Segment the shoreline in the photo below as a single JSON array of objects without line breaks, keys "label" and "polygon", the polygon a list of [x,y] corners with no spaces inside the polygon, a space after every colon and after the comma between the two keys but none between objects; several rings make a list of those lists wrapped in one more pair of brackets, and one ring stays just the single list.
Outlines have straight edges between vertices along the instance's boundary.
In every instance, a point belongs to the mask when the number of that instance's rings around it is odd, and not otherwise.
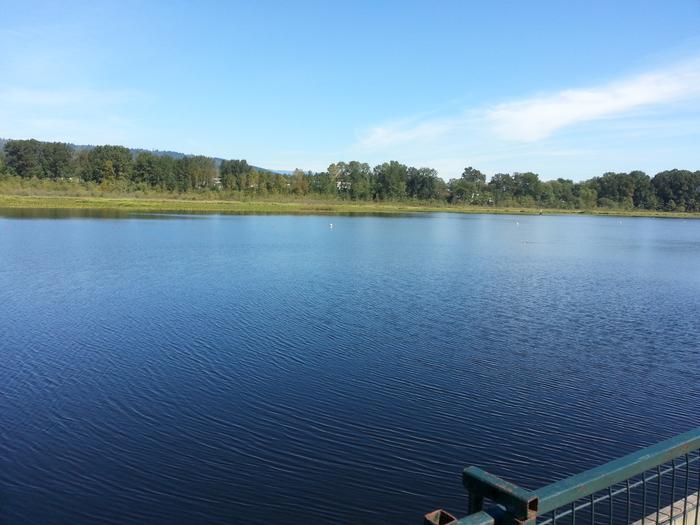
[{"label": "shoreline", "polygon": [[647,210],[624,210],[602,209],[583,210],[516,207],[497,207],[415,204],[411,203],[332,201],[316,201],[312,200],[282,201],[253,200],[249,201],[183,199],[155,197],[88,197],[7,195],[0,195],[0,208],[73,209],[91,209],[173,213],[202,212],[238,214],[312,214],[323,215],[346,214],[383,214],[390,215],[412,213],[439,213],[541,215],[569,215],[700,219],[700,212],[670,212]]}]

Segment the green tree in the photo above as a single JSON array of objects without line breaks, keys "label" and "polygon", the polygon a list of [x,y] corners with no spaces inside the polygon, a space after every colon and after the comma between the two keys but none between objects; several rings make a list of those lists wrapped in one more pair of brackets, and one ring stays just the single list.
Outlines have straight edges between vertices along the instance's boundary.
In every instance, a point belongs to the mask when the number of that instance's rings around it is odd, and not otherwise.
[{"label": "green tree", "polygon": [[595,184],[598,197],[598,205],[602,207],[616,207],[633,208],[634,182],[626,173],[607,172],[601,177],[596,177],[591,181]]},{"label": "green tree", "polygon": [[42,144],[36,140],[33,139],[29,140],[11,140],[6,143],[4,147],[6,165],[8,170],[11,174],[25,178],[35,177],[39,178],[43,178],[42,157]]},{"label": "green tree", "polygon": [[442,198],[446,184],[438,176],[436,170],[429,168],[418,168],[410,167],[407,172],[406,187],[407,196],[414,199],[425,200],[432,200]]},{"label": "green tree", "polygon": [[293,194],[298,195],[306,195],[309,191],[309,183],[304,172],[299,169],[295,169],[290,179],[290,189]]},{"label": "green tree", "polygon": [[450,200],[453,202],[464,202],[470,204],[486,204],[491,200],[491,196],[487,193],[486,175],[471,166],[464,169],[462,176],[458,179],[452,179],[449,184],[450,192],[451,196]]},{"label": "green tree", "polygon": [[406,197],[406,179],[408,167],[396,161],[391,161],[377,166],[373,169],[374,187],[374,195],[377,200],[398,199],[402,199]]},{"label": "green tree", "polygon": [[597,191],[594,184],[586,182],[576,186],[575,190],[576,198],[577,198],[575,207],[581,209],[592,209],[596,207],[598,198]]},{"label": "green tree", "polygon": [[72,160],[72,172],[79,178],[84,181],[88,180],[85,175],[88,169],[88,159],[89,151],[85,149],[79,149],[74,152]]},{"label": "green tree", "polygon": [[514,173],[513,175],[514,195],[518,201],[524,204],[534,204],[539,201],[542,190],[542,184],[537,174],[530,172],[526,172],[522,173]]},{"label": "green tree", "polygon": [[355,161],[351,161],[347,163],[341,162],[331,164],[328,168],[328,179],[325,183],[332,187],[324,188],[324,193],[336,193],[342,197],[354,200],[366,200],[372,198],[372,170],[368,164]]},{"label": "green tree", "polygon": [[556,180],[542,183],[543,190],[540,199],[541,205],[548,206],[559,208],[575,208],[577,204],[576,185],[572,180],[560,178]]},{"label": "green tree", "polygon": [[462,174],[461,178],[468,182],[474,183],[479,186],[486,184],[486,175],[481,172],[470,166],[465,168]]},{"label": "green tree", "polygon": [[132,180],[137,183],[146,183],[151,186],[171,190],[175,189],[176,184],[175,161],[172,157],[162,155],[158,155],[148,152],[142,152],[137,155],[132,176]]},{"label": "green tree", "polygon": [[261,177],[259,171],[254,169],[245,174],[245,182],[244,191],[251,193],[257,193],[260,187],[260,181]]},{"label": "green tree", "polygon": [[43,177],[55,180],[72,177],[73,173],[73,162],[72,164],[73,152],[71,146],[65,143],[54,142],[52,143],[43,143],[41,150],[41,161]]},{"label": "green tree", "polygon": [[204,156],[186,156],[176,161],[177,188],[181,191],[209,188],[213,188],[218,175],[218,171],[214,159]]},{"label": "green tree", "polygon": [[[289,189],[287,178],[283,175],[278,173],[267,171],[265,174],[265,184],[268,192],[275,194],[284,194],[288,193]],[[310,184],[312,174],[309,172],[306,177]]]},{"label": "green tree", "polygon": [[335,196],[337,192],[336,184],[332,179],[328,171],[324,172],[314,173],[309,177],[310,188],[310,192],[316,194],[326,196]]},{"label": "green tree", "polygon": [[656,209],[658,205],[658,201],[655,190],[651,182],[651,178],[645,173],[641,171],[633,171],[628,173],[633,185],[633,194],[632,198],[634,207],[642,209]]},{"label": "green tree", "polygon": [[245,188],[246,175],[253,169],[244,159],[240,160],[231,160],[223,160],[220,166],[220,172],[221,184],[223,188],[232,190],[243,191]]},{"label": "green tree", "polygon": [[347,171],[344,178],[349,184],[349,194],[351,199],[356,200],[366,200],[371,198],[371,181],[372,171],[368,164],[355,161],[350,161],[347,166]]},{"label": "green tree", "polygon": [[104,145],[106,146],[97,146],[93,148],[88,152],[85,167],[81,174],[83,180],[99,183],[106,179],[112,178],[119,179],[131,179],[133,168],[133,159],[130,150],[121,146]]},{"label": "green tree", "polygon": [[670,211],[700,211],[700,171],[693,172],[686,170],[673,169],[673,170],[664,171],[656,174],[651,181],[660,206],[665,210]]},{"label": "green tree", "polygon": [[488,187],[496,204],[501,205],[511,202],[513,200],[515,191],[515,182],[511,174],[497,173],[491,179],[488,184]]}]

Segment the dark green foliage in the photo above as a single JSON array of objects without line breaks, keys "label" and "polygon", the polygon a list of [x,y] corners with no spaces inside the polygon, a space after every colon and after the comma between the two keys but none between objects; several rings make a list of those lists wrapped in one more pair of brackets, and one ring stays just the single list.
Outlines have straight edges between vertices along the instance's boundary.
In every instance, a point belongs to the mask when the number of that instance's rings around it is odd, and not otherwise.
[{"label": "dark green foliage", "polygon": [[652,184],[659,202],[661,209],[668,211],[700,211],[700,171],[692,172],[685,170],[674,169],[669,171],[659,172],[652,180]]},{"label": "dark green foliage", "polygon": [[406,197],[406,180],[408,172],[408,167],[396,161],[391,161],[377,166],[373,169],[374,183],[374,197],[378,200],[385,200],[389,199],[398,200],[402,199]]},{"label": "dark green foliage", "polygon": [[55,180],[72,177],[73,172],[72,151],[69,145],[64,143],[43,143],[41,163],[43,176],[50,179]]},{"label": "dark green foliage", "polygon": [[372,171],[369,164],[356,161],[350,161],[347,165],[346,171],[343,178],[350,185],[349,190],[343,190],[354,200],[367,200],[371,198],[372,194]]},{"label": "dark green foliage", "polygon": [[656,209],[658,205],[658,200],[653,186],[651,182],[651,178],[645,173],[641,171],[633,171],[629,173],[629,175],[633,182],[633,188],[632,202],[634,207],[640,209]]},{"label": "dark green foliage", "polygon": [[175,159],[168,156],[161,156],[148,152],[143,152],[138,154],[135,164],[132,179],[136,183],[145,183],[151,186],[172,191],[177,187],[177,183],[175,171]]},{"label": "dark green foliage", "polygon": [[445,183],[434,169],[410,167],[393,160],[371,168],[368,164],[355,161],[332,163],[325,172],[305,172],[297,169],[291,174],[283,174],[257,168],[242,160],[225,160],[167,152],[132,150],[119,146],[78,147],[69,144],[40,142],[33,140],[8,140],[0,154],[0,173],[19,177],[57,180],[78,177],[84,182],[97,183],[110,190],[146,191],[150,188],[174,192],[204,192],[214,190],[249,196],[286,195],[380,201],[391,200],[445,201],[450,203],[489,206],[523,206],[570,209],[616,208],[700,212],[700,171],[676,170],[664,171],[651,178],[643,172],[618,173],[612,172],[578,183],[562,178],[550,181],[541,181],[535,172],[496,173],[488,182],[485,174],[472,167],[465,168],[460,178]]},{"label": "dark green foliage", "polygon": [[175,161],[175,172],[177,176],[177,190],[184,191],[207,188],[213,188],[218,180],[218,172],[213,159],[205,156],[187,156]]},{"label": "dark green foliage", "polygon": [[443,180],[438,177],[436,170],[429,168],[415,168],[411,167],[407,169],[406,182],[406,193],[409,198],[421,200],[436,200],[442,198],[446,191],[446,186]]},{"label": "dark green foliage", "polygon": [[33,139],[31,140],[11,140],[6,143],[4,149],[8,171],[12,174],[26,178],[36,177],[43,178],[42,159],[42,152],[43,148],[42,143]]},{"label": "dark green foliage", "polygon": [[560,178],[556,180],[544,183],[541,192],[540,199],[544,206],[552,208],[575,208],[576,198],[576,186],[573,181]]},{"label": "dark green foliage", "polygon": [[56,180],[63,178],[69,178],[73,172],[73,153],[71,147],[67,144],[42,142],[32,139],[30,140],[9,140],[4,147],[7,169],[10,173],[25,178],[45,178]]},{"label": "dark green foliage", "polygon": [[512,197],[514,195],[515,185],[513,178],[510,174],[496,173],[491,179],[488,184],[488,188],[493,196],[494,201],[496,205],[501,205],[507,203]]},{"label": "dark green foliage", "polygon": [[329,171],[318,173],[313,173],[309,175],[309,181],[310,185],[309,189],[310,193],[330,197],[340,194],[336,185],[336,181],[333,180],[330,174],[330,166]]},{"label": "dark green foliage", "polygon": [[632,198],[634,191],[634,181],[624,173],[616,173],[608,172],[601,177],[597,177],[593,179],[597,192],[599,205],[603,205],[603,203],[608,203],[608,207],[612,207],[616,203],[625,208],[632,208]]},{"label": "dark green foliage", "polygon": [[599,205],[610,207],[618,207],[626,209],[638,208],[643,209],[655,209],[657,205],[657,199],[650,178],[642,171],[633,171],[629,173],[617,173],[609,172],[600,177],[593,178],[590,182],[596,191]]},{"label": "dark green foliage", "polygon": [[223,160],[220,166],[220,178],[221,184],[224,189],[228,189],[240,191],[244,191],[246,187],[246,182],[247,176],[253,169],[247,162],[246,160]]},{"label": "dark green foliage", "polygon": [[458,179],[453,179],[449,182],[452,203],[462,202],[470,204],[489,204],[492,200],[491,196],[487,194],[486,176],[478,170],[471,167],[464,168],[462,176]]},{"label": "dark green foliage", "polygon": [[514,196],[520,200],[527,203],[537,203],[540,199],[542,192],[542,184],[537,174],[531,172],[521,173],[513,173],[514,192]]},{"label": "dark green foliage", "polygon": [[328,189],[323,193],[336,194],[344,198],[348,198],[354,200],[368,200],[372,198],[372,180],[373,176],[371,168],[368,164],[356,161],[333,163],[328,167]]},{"label": "dark green foliage", "polygon": [[[252,194],[282,194],[290,192],[297,194],[305,194],[309,192],[310,179],[308,175],[301,172],[290,177],[266,170],[260,170],[248,164],[246,160],[234,160],[223,160],[219,167],[220,184],[223,189]],[[296,181],[292,180],[296,176]]]},{"label": "dark green foliage", "polygon": [[116,146],[107,145],[103,146],[96,146],[87,153],[86,164],[81,174],[83,180],[99,183],[104,180],[117,179],[130,179],[133,171],[133,159],[130,150],[121,146]]},{"label": "dark green foliage", "polygon": [[576,197],[574,204],[574,208],[585,209],[590,209],[595,208],[597,200],[597,192],[593,185],[588,182],[580,184],[577,184],[574,189]]}]

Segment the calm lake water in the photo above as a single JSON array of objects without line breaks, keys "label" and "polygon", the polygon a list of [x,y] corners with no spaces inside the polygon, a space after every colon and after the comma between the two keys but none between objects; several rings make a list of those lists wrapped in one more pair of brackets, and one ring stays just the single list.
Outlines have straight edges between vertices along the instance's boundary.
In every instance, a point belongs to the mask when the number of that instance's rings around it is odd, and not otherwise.
[{"label": "calm lake water", "polygon": [[465,514],[468,501],[460,479],[462,467],[475,464],[531,489],[700,425],[700,221],[560,216],[491,216],[444,214],[395,217],[244,216],[103,216],[63,218],[61,211],[42,216],[0,210],[0,524],[261,524],[270,519],[286,524],[419,524],[422,514],[440,506]]}]

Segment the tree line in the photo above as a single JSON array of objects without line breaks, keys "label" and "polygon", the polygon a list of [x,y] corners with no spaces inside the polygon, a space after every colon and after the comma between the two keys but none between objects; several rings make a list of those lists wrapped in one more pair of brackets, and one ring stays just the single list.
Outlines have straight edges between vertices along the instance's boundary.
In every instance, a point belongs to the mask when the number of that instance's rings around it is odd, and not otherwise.
[{"label": "tree line", "polygon": [[203,156],[182,156],[176,159],[172,155],[143,151],[133,152],[126,147],[106,145],[79,149],[64,143],[31,140],[7,140],[0,158],[0,175],[55,180],[72,180],[138,191],[152,189],[171,192],[209,191],[232,192],[249,195],[310,195],[325,198],[340,198],[353,200],[396,201],[411,200],[487,206],[525,206],[570,209],[614,208],[677,211],[700,211],[700,172],[676,169],[659,172],[652,177],[641,171],[622,173],[609,172],[582,182],[561,178],[544,182],[533,172],[497,173],[488,180],[485,174],[472,167],[465,168],[461,176],[445,182],[434,169],[410,167],[396,161],[386,162],[373,167],[366,163],[355,161],[333,163],[323,173],[297,170],[290,175],[256,168],[243,160],[221,160]]}]

